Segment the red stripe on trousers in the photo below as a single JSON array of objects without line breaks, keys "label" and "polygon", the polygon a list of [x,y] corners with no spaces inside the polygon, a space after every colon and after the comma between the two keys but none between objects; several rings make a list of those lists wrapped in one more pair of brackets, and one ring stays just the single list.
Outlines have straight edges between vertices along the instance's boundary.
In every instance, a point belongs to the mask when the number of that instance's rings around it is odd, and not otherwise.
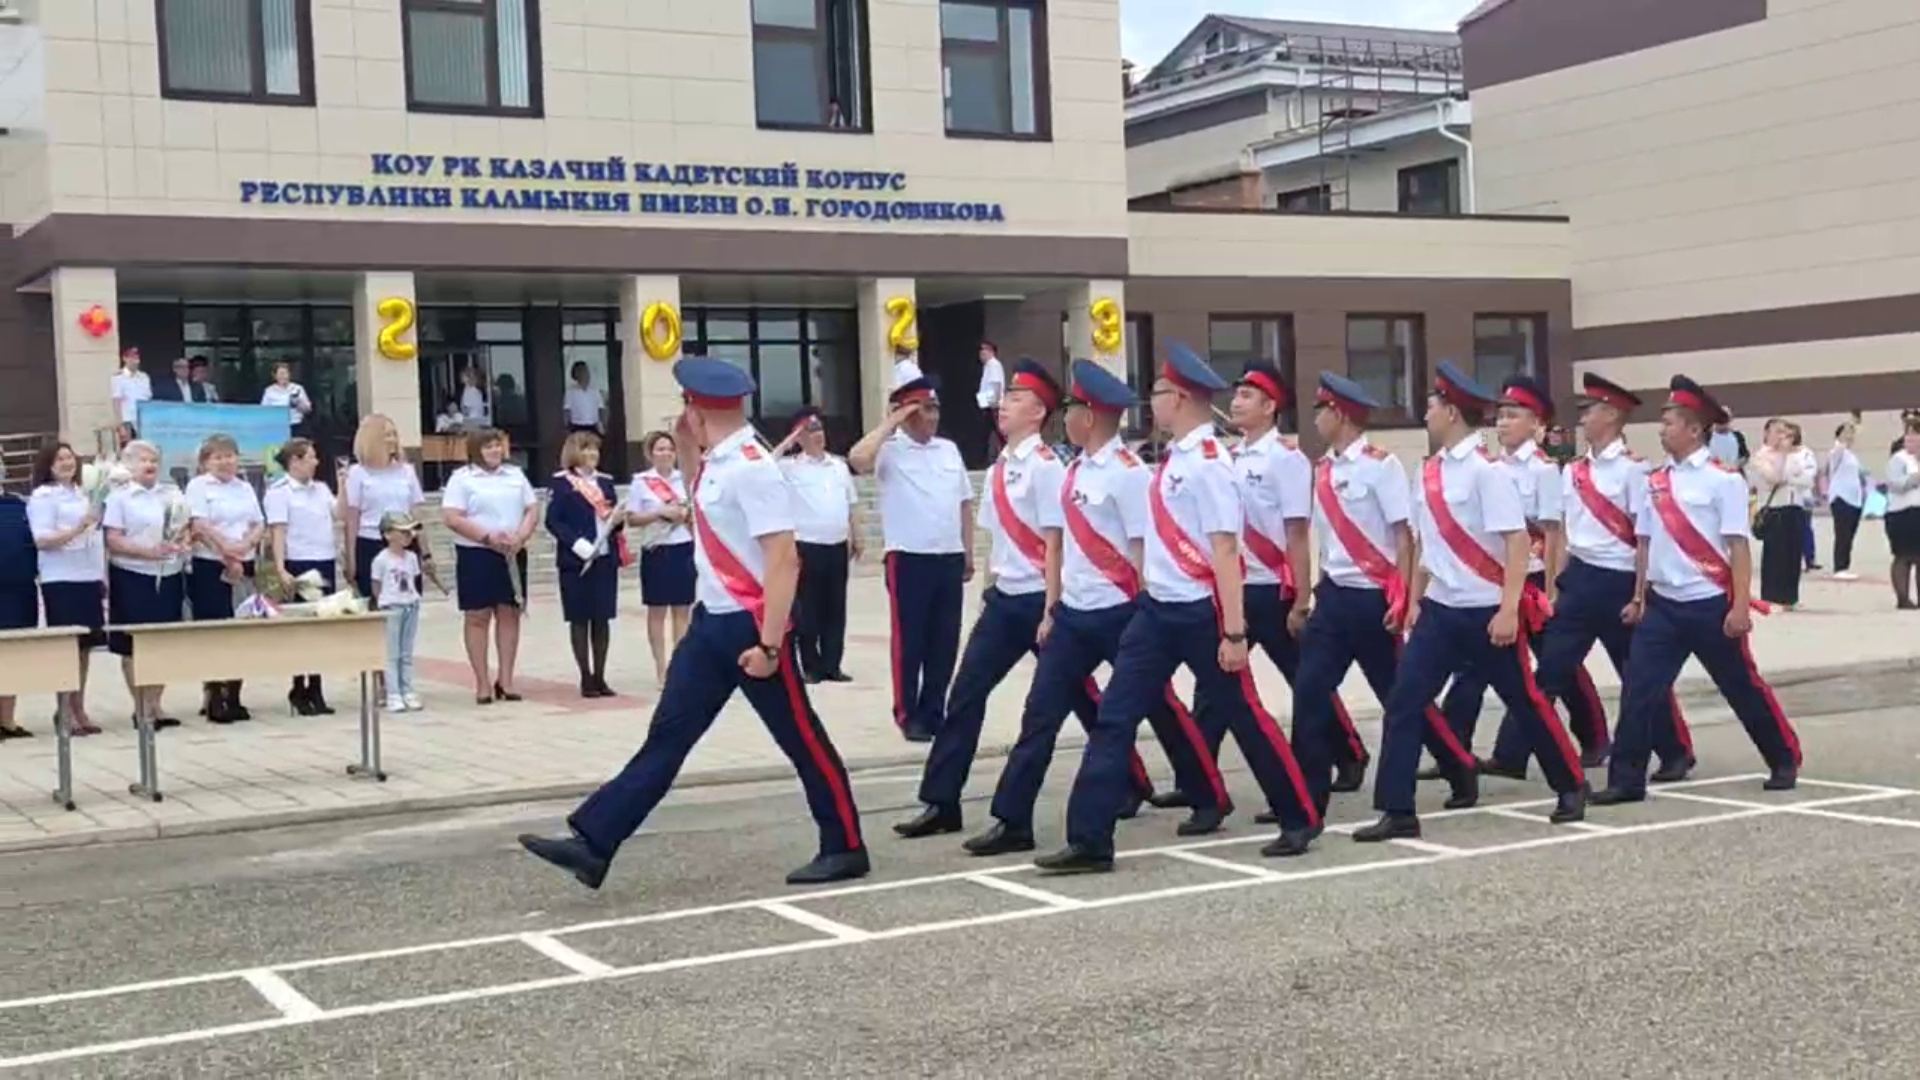
[{"label": "red stripe on trousers", "polygon": [[908,712],[904,694],[904,688],[899,601],[897,591],[897,553],[891,551],[885,555],[886,586],[889,598],[890,622],[890,651],[894,704],[894,717],[897,727],[904,730],[907,724]]},{"label": "red stripe on trousers", "polygon": [[1743,635],[1740,639],[1740,650],[1748,676],[1761,695],[1792,757],[1793,768],[1799,769],[1803,759],[1800,741],[1795,730],[1784,713],[1771,686],[1759,673],[1751,649],[1751,637]]},{"label": "red stripe on trousers", "polygon": [[1583,663],[1576,667],[1575,680],[1575,690],[1597,727],[1593,735],[1596,741],[1596,749],[1609,746],[1611,741],[1605,711],[1595,685]]},{"label": "red stripe on trousers", "polygon": [[1689,727],[1683,717],[1677,695],[1674,691],[1670,690],[1668,696],[1677,738],[1687,755],[1694,756],[1694,746]]},{"label": "red stripe on trousers", "polygon": [[1321,820],[1317,805],[1309,793],[1302,771],[1277,723],[1261,702],[1250,669],[1243,667],[1238,676],[1243,695],[1257,725],[1280,759],[1299,804],[1305,809],[1310,827],[1319,827]]},{"label": "red stripe on trousers", "polygon": [[1188,740],[1208,783],[1214,794],[1217,805],[1224,808],[1229,802],[1222,774],[1202,732],[1198,728],[1190,712],[1180,700],[1169,683],[1164,690],[1164,698],[1173,714],[1177,724]]},{"label": "red stripe on trousers", "polygon": [[1339,694],[1333,695],[1333,709],[1337,720],[1347,740],[1356,761],[1367,760],[1368,754],[1363,741],[1359,735],[1348,710]]},{"label": "red stripe on trousers", "polygon": [[[1148,792],[1152,791],[1152,783],[1143,760],[1139,755],[1136,747],[1130,750],[1130,773],[1138,792]],[[1102,691],[1093,676],[1088,676],[1085,681],[1085,691],[1097,707],[1102,700]]]},{"label": "red stripe on trousers", "polygon": [[816,766],[821,772],[832,796],[836,813],[847,836],[850,850],[858,850],[863,846],[858,819],[849,791],[813,724],[811,710],[792,660],[791,635],[782,643],[780,673],[797,730]]},{"label": "red stripe on trousers", "polygon": [[[1477,767],[1477,761],[1460,741],[1443,714],[1436,705],[1430,702],[1425,707],[1424,714],[1429,727],[1433,729],[1442,745],[1453,758],[1457,768],[1473,769]],[[1396,659],[1396,678],[1398,665],[1404,650],[1404,640],[1395,635],[1394,644]]]},{"label": "red stripe on trousers", "polygon": [[1580,753],[1565,724],[1560,720],[1557,710],[1539,687],[1534,675],[1531,651],[1524,626],[1517,636],[1513,647],[1516,651],[1526,693],[1528,698],[1568,765],[1577,783],[1584,774]]}]

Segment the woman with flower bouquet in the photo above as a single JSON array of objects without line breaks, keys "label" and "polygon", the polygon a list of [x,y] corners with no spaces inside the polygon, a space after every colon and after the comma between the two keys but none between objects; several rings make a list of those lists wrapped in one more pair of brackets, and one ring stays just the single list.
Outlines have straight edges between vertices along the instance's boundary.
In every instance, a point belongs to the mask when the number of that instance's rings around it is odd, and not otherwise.
[{"label": "woman with flower bouquet", "polygon": [[577,431],[566,440],[561,455],[563,470],[552,477],[545,526],[556,542],[556,555],[562,613],[570,631],[572,650],[579,670],[581,696],[587,698],[616,696],[604,678],[610,646],[610,625],[618,611],[619,568],[631,562],[625,540],[624,517],[611,476],[597,471],[601,444],[598,434]]},{"label": "woman with flower bouquet", "polygon": [[83,467],[70,445],[61,443],[45,447],[35,459],[28,516],[38,554],[41,601],[48,627],[73,626],[88,629],[80,639],[81,689],[60,695],[58,723],[64,723],[71,734],[81,736],[100,733],[85,710],[85,688],[91,651],[105,643],[104,622],[106,564],[104,542],[99,527],[107,498],[112,490],[112,462]]},{"label": "woman with flower bouquet", "polygon": [[[175,485],[160,483],[160,453],[153,443],[135,439],[122,448],[120,460],[129,473],[128,482],[108,495],[101,516],[108,556],[108,622],[113,625],[135,626],[182,622],[185,597],[184,560],[192,518],[185,497]],[[135,719],[148,718],[156,728],[178,727],[178,721],[161,713],[164,685],[132,686],[132,641],[128,634],[108,633],[108,650],[123,658],[123,668],[135,695]]]},{"label": "woman with flower bouquet", "polygon": [[[252,583],[258,547],[266,526],[261,502],[251,483],[240,474],[238,445],[230,436],[214,435],[202,442],[197,459],[201,472],[187,485],[186,498],[190,508],[193,545],[188,595],[194,622],[233,619],[238,588]],[[240,680],[206,684],[206,716],[210,722],[222,725],[252,719],[242,702]]]},{"label": "woman with flower bouquet", "polygon": [[[508,445],[505,433],[488,427],[468,436],[468,465],[455,472],[443,490],[442,517],[455,539],[457,604],[463,613],[463,640],[474,679],[476,704],[522,700],[515,688],[515,672],[525,605],[526,546],[539,524],[538,497],[522,470],[507,461]],[[498,651],[498,666],[489,674],[488,638],[490,628]]]}]

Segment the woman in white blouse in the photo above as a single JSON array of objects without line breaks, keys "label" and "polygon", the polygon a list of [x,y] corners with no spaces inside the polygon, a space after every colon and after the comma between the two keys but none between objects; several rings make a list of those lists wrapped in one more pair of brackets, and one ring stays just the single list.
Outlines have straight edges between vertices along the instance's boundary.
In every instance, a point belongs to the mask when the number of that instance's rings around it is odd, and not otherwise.
[{"label": "woman in white blouse", "polygon": [[289,409],[290,430],[296,435],[300,432],[305,421],[313,409],[313,405],[303,386],[291,380],[291,369],[287,363],[281,362],[274,365],[272,372],[273,381],[263,390],[260,405]]},{"label": "woman in white blouse", "polygon": [[104,623],[106,561],[104,541],[99,528],[102,511],[79,486],[80,462],[72,447],[62,442],[42,450],[33,465],[33,490],[26,509],[38,555],[41,600],[48,627],[76,626],[88,629],[80,640],[81,690],[58,695],[59,719],[73,735],[99,734],[85,707],[85,687],[91,650],[105,644]]},{"label": "woman in white blouse", "polygon": [[[505,434],[486,428],[468,437],[468,464],[451,477],[442,495],[443,518],[455,537],[457,603],[464,614],[464,644],[474,679],[476,703],[485,705],[495,700],[518,701],[522,698],[515,690],[515,668],[526,596],[527,546],[540,520],[537,495],[522,470],[506,461],[508,446]],[[491,626],[498,655],[497,669],[489,676],[488,639]]]},{"label": "woman in white blouse", "polygon": [[[387,546],[379,525],[385,513],[397,513],[417,519],[424,509],[425,496],[416,470],[402,458],[398,430],[389,417],[376,413],[362,418],[352,444],[356,462],[348,469],[343,485],[341,518],[350,541],[344,553],[346,574],[360,597],[373,597],[371,562]],[[414,550],[424,566],[431,562],[431,549],[416,538]]]},{"label": "woman in white blouse", "polygon": [[1758,496],[1756,507],[1757,538],[1761,543],[1761,599],[1790,611],[1797,607],[1803,566],[1806,519],[1818,472],[1818,463],[1809,449],[1794,445],[1792,424],[1776,418],[1766,425],[1763,447],[1751,459]]},{"label": "woman in white blouse", "polygon": [[1833,576],[1836,580],[1855,581],[1858,576],[1851,571],[1852,554],[1867,495],[1866,473],[1853,448],[1857,433],[1856,425],[1850,421],[1836,428],[1834,445],[1829,451],[1824,467],[1827,483],[1828,499],[1835,530],[1833,565]]},{"label": "woman in white blouse", "polygon": [[460,406],[464,421],[469,428],[482,429],[490,427],[492,423],[490,411],[484,383],[485,373],[475,365],[463,369],[461,375],[463,387],[460,397]]},{"label": "woman in white blouse", "polygon": [[[329,595],[337,589],[336,499],[326,484],[316,478],[321,459],[313,443],[305,438],[294,438],[283,444],[277,458],[285,473],[268,488],[263,501],[273,557],[289,594],[293,594],[295,579],[310,573],[317,575]],[[325,701],[320,674],[296,676],[288,696],[289,706],[297,716],[331,715],[336,711]]]},{"label": "woman in white blouse", "polygon": [[[650,468],[633,476],[628,497],[628,524],[639,531],[642,548],[639,565],[642,601],[647,611],[647,634],[659,684],[664,685],[667,667],[673,649],[686,634],[695,592],[695,559],[685,478],[679,469],[677,447],[673,436],[657,430],[643,440]],[[671,637],[667,632],[671,617]]]},{"label": "woman in white blouse", "polygon": [[[134,626],[182,622],[185,597],[184,557],[191,516],[185,497],[175,486],[160,482],[160,454],[154,444],[137,439],[123,448],[119,461],[128,468],[131,482],[109,495],[102,516],[108,555],[108,624]],[[154,728],[176,727],[179,721],[162,713],[163,685],[132,686],[132,640],[128,634],[109,632],[108,649],[123,658],[123,671],[134,694],[136,723],[149,720]]]},{"label": "woman in white blouse", "polygon": [[[237,442],[227,435],[213,435],[203,441],[197,458],[201,472],[187,484],[186,495],[191,514],[193,545],[187,588],[192,617],[195,622],[227,620],[233,618],[238,585],[254,577],[256,553],[265,528],[263,508],[252,484],[240,474]],[[227,724],[251,719],[251,714],[241,702],[242,682],[234,680],[206,684],[206,717],[214,724]]]},{"label": "woman in white blouse", "polygon": [[138,437],[137,424],[139,403],[153,399],[151,380],[141,369],[141,357],[138,349],[130,347],[122,351],[119,369],[111,380],[111,395],[116,419],[120,426],[122,439],[129,441]]},{"label": "woman in white blouse", "polygon": [[1891,574],[1898,607],[1904,610],[1920,609],[1920,423],[1908,423],[1900,449],[1891,458],[1887,467],[1887,510],[1884,521],[1892,556]]}]

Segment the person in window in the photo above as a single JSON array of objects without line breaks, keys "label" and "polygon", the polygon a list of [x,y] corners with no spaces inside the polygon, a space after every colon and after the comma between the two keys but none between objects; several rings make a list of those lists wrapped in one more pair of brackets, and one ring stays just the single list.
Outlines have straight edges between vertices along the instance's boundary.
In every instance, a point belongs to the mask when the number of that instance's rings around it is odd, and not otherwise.
[{"label": "person in window", "polygon": [[[277,457],[285,473],[268,488],[263,500],[274,563],[279,569],[287,595],[296,596],[294,580],[309,573],[319,576],[323,590],[330,595],[337,588],[336,499],[327,484],[317,478],[321,457],[311,440],[295,437],[282,446]],[[295,676],[288,698],[289,707],[299,716],[331,715],[336,711],[325,701],[320,674]]]},{"label": "person in window", "polygon": [[848,127],[840,102],[837,98],[830,97],[827,102],[826,121],[826,127],[837,129]]},{"label": "person in window", "polygon": [[465,426],[465,419],[459,398],[451,396],[445,403],[441,411],[435,418],[434,429],[436,434],[457,433]]},{"label": "person in window", "polygon": [[80,461],[70,446],[62,442],[43,449],[35,459],[32,476],[33,490],[26,509],[38,555],[41,600],[48,627],[77,626],[89,630],[79,641],[82,689],[59,696],[60,719],[74,736],[98,734],[100,729],[92,723],[85,706],[85,685],[91,651],[104,644],[105,550],[100,528],[101,509],[80,486]]},{"label": "person in window", "polygon": [[[389,417],[374,412],[361,421],[352,444],[356,461],[347,471],[344,483],[342,520],[346,534],[353,538],[345,550],[346,574],[360,597],[372,597],[371,560],[386,546],[379,524],[385,513],[396,512],[412,517],[423,510],[426,499],[415,469],[401,457],[398,430]],[[415,547],[429,578],[435,575],[428,547]]]},{"label": "person in window", "polygon": [[189,359],[190,378],[194,386],[192,400],[196,402],[209,403],[220,403],[221,397],[211,375],[210,363],[205,356],[196,356]]},{"label": "person in window", "polygon": [[492,423],[491,411],[484,388],[484,374],[477,366],[469,366],[461,371],[462,389],[460,393],[460,409],[466,426],[475,429],[489,428]]},{"label": "person in window", "polygon": [[290,431],[296,436],[300,433],[307,418],[314,406],[303,386],[292,380],[290,366],[283,362],[274,364],[272,371],[272,382],[263,390],[260,405],[285,408],[289,410]]},{"label": "person in window", "polygon": [[[460,610],[464,613],[464,644],[474,678],[476,704],[523,700],[515,690],[515,672],[526,596],[527,544],[539,522],[538,498],[522,469],[507,462],[508,442],[503,432],[487,427],[468,436],[468,465],[455,472],[443,493],[442,510],[446,526],[454,533],[456,590]],[[497,651],[497,668],[489,675],[488,637],[490,628]]]},{"label": "person in window", "polygon": [[569,433],[603,433],[606,402],[600,391],[592,386],[590,369],[585,362],[575,362],[570,369],[571,383],[565,393],[563,406]]},{"label": "person in window", "polygon": [[[238,586],[255,575],[255,555],[266,526],[261,502],[252,485],[240,475],[238,445],[227,435],[213,435],[203,442],[198,455],[199,474],[188,483],[186,493],[194,542],[187,589],[194,622],[232,619]],[[206,715],[209,722],[222,725],[252,719],[241,699],[242,682],[231,680],[206,685]]]},{"label": "person in window", "polygon": [[[120,459],[130,472],[130,483],[109,495],[102,516],[108,555],[108,624],[118,626],[141,626],[182,622],[186,591],[184,567],[189,514],[185,498],[177,488],[161,482],[161,459],[156,445],[137,439],[122,449]],[[164,685],[133,686],[132,679],[132,638],[125,633],[108,633],[108,650],[123,658],[123,670],[134,695],[136,724],[144,720],[157,729],[176,727],[180,721],[161,713]]]},{"label": "person in window", "polygon": [[122,351],[119,369],[111,379],[111,395],[115,416],[120,428],[120,438],[123,444],[137,439],[138,408],[140,403],[155,398],[151,380],[141,369],[141,357],[139,349],[130,347]]},{"label": "person in window", "polygon": [[182,402],[206,401],[204,386],[193,381],[188,359],[183,356],[172,361],[170,377],[153,384],[152,388],[154,401]]},{"label": "person in window", "polygon": [[[38,558],[36,542],[30,522],[27,501],[12,492],[0,490],[0,631],[31,629],[39,625],[39,600],[36,589]],[[0,695],[0,741],[31,736],[32,732],[16,724],[16,697]],[[4,480],[4,464],[0,464],[0,480]]]},{"label": "person in window", "polygon": [[584,699],[616,696],[604,678],[610,645],[610,624],[617,617],[619,570],[625,549],[623,530],[626,519],[611,477],[598,471],[601,445],[598,434],[577,431],[566,440],[561,453],[562,470],[552,477],[545,526],[555,541],[560,600],[580,678],[580,694]]},{"label": "person in window", "polygon": [[[649,467],[632,478],[628,500],[628,525],[641,529],[639,572],[642,600],[647,610],[648,641],[655,664],[657,684],[664,686],[670,654],[687,632],[695,591],[695,560],[685,479],[678,468],[679,456],[675,438],[663,431],[655,431],[643,440]],[[667,631],[671,617],[671,637]]]}]

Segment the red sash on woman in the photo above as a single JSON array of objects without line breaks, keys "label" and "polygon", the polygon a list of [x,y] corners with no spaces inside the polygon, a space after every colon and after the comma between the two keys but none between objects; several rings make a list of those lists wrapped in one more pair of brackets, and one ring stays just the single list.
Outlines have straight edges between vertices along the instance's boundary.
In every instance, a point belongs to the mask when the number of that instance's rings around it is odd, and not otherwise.
[{"label": "red sash on woman", "polygon": [[1332,482],[1332,461],[1323,459],[1316,470],[1316,498],[1330,528],[1354,563],[1368,579],[1383,590],[1393,622],[1397,625],[1405,614],[1408,601],[1407,585],[1396,564],[1387,558],[1345,511]]},{"label": "red sash on woman", "polygon": [[1580,458],[1569,470],[1574,489],[1584,508],[1616,539],[1630,548],[1638,546],[1635,524],[1628,514],[1599,491],[1592,477],[1592,463],[1590,458]]},{"label": "red sash on woman", "polygon": [[[1662,468],[1649,475],[1649,496],[1652,507],[1676,545],[1699,569],[1706,578],[1727,593],[1731,601],[1733,575],[1731,566],[1707,538],[1703,536],[1674,499],[1669,468]],[[1763,600],[1750,598],[1749,604],[1752,611],[1762,615],[1770,613],[1772,606]]]},{"label": "red sash on woman", "polygon": [[[680,497],[675,491],[669,481],[653,471],[643,474],[642,478],[652,493],[664,504],[672,505],[680,501]],[[698,477],[696,476],[695,483],[697,487]]]},{"label": "red sash on woman", "polygon": [[1028,525],[1016,512],[1008,490],[1005,475],[1006,462],[1004,458],[997,462],[991,474],[990,489],[1000,527],[1014,547],[1041,572],[1045,573],[1047,556],[1045,540],[1039,532]]},{"label": "red sash on woman", "polygon": [[[754,618],[756,625],[764,629],[765,597],[763,585],[711,527],[700,509],[697,498],[688,499],[692,509],[692,522],[700,547],[722,588]],[[691,487],[696,493],[701,474],[697,472]]]},{"label": "red sash on woman", "polygon": [[[1423,469],[1423,486],[1428,510],[1442,539],[1455,556],[1475,574],[1496,587],[1505,588],[1506,571],[1503,564],[1476,542],[1452,515],[1445,500],[1440,457],[1436,455],[1428,460]],[[1520,608],[1521,623],[1527,632],[1538,633],[1552,613],[1543,591],[1529,582],[1523,590]]]},{"label": "red sash on woman", "polygon": [[1072,498],[1079,460],[1068,466],[1062,490],[1062,508],[1067,530],[1090,563],[1111,583],[1130,599],[1136,597],[1140,590],[1138,570],[1122,551],[1095,528],[1083,510]]},{"label": "red sash on woman", "polygon": [[[574,490],[587,501],[598,519],[603,522],[610,520],[614,511],[597,479],[569,472],[568,478]],[[626,541],[625,532],[621,530],[610,533],[610,544],[621,567],[631,566],[634,560]]]}]

